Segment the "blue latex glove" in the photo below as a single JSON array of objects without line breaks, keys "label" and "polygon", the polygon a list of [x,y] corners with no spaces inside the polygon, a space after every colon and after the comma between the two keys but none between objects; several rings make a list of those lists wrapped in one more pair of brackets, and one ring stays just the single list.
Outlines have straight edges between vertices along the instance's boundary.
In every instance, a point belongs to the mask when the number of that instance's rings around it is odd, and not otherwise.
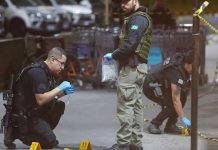
[{"label": "blue latex glove", "polygon": [[186,127],[191,127],[191,122],[188,118],[184,117],[183,118],[182,116],[181,121]]},{"label": "blue latex glove", "polygon": [[63,81],[58,87],[60,90],[64,92],[65,91],[68,89],[72,88],[72,84],[71,86],[70,82],[66,81]]},{"label": "blue latex glove", "polygon": [[71,88],[67,88],[64,92],[66,95],[69,94],[70,94],[74,93],[75,89],[73,85],[71,83]]},{"label": "blue latex glove", "polygon": [[112,53],[108,53],[104,55],[104,58],[109,61],[113,59],[112,57]]}]

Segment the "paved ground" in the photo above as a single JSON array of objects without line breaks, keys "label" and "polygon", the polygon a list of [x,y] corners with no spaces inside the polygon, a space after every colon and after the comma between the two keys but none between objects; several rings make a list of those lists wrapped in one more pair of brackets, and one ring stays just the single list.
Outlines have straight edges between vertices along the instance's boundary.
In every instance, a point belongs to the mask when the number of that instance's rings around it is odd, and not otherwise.
[{"label": "paved ground", "polygon": [[[116,108],[116,95],[115,90],[98,90],[86,89],[88,90],[78,91],[73,95],[64,97],[67,107],[64,116],[63,116],[59,125],[55,130],[55,132],[60,143],[61,148],[55,148],[58,149],[64,149],[64,147],[77,147],[82,140],[87,139],[91,141],[94,150],[100,150],[104,147],[108,147],[115,143],[115,134],[119,126],[119,124],[115,114]],[[210,137],[218,138],[218,91],[218,87],[213,89],[208,85],[199,89],[199,94],[201,98],[199,98],[199,124],[199,131]],[[146,130],[148,123],[145,123],[144,128],[145,130],[143,140],[143,145],[145,150],[190,150],[190,137],[186,136],[165,134],[159,135],[154,135],[148,134]],[[212,79],[216,65],[216,61],[218,56],[218,52],[217,50],[218,44],[211,44],[207,47],[206,64],[206,71],[209,76],[209,81],[212,82]],[[198,137],[198,150],[218,150],[218,142],[216,142]],[[158,113],[161,108],[158,107],[144,109],[146,119],[150,119]],[[18,149],[28,149],[28,147],[22,144],[19,140],[15,141]],[[190,118],[190,99],[185,108],[186,115]],[[0,149],[5,149],[3,142],[3,136],[0,134]],[[148,99],[144,98],[144,105],[152,103]],[[3,114],[4,110],[3,106],[0,104],[0,113]],[[0,103],[3,103],[1,99],[2,95],[0,93]]]},{"label": "paved ground", "polygon": [[[86,139],[90,140],[93,145],[93,150],[100,150],[104,147],[111,146],[115,141],[115,133],[119,126],[118,120],[115,115],[115,111],[116,107],[115,102],[115,91],[100,90],[96,91],[90,90],[84,91],[78,91],[74,95],[63,98],[67,105],[65,114],[61,120],[60,124],[58,126],[55,130],[57,136],[60,143],[61,148],[56,149],[62,149],[65,147],[78,147],[78,145],[82,140]],[[217,129],[218,123],[217,121],[218,115],[217,105],[218,89],[216,89],[216,94],[214,90],[214,92],[207,96],[205,96],[199,100],[199,131],[206,134],[211,137],[218,137]],[[175,135],[164,134],[160,135],[156,135],[148,134],[146,130],[148,123],[145,123],[145,130],[144,134],[143,143],[144,149],[152,150],[156,149],[163,150],[186,150],[190,149],[190,137]],[[203,139],[199,137],[199,150],[216,150],[218,143],[212,141],[208,141]],[[152,118],[160,109],[158,106],[154,108],[149,108],[145,109],[145,117],[148,119]],[[28,149],[28,147],[22,144],[18,140],[16,142],[18,149]],[[190,116],[190,101],[185,108],[187,116]],[[0,141],[0,149],[4,149],[4,145]],[[149,100],[145,99],[145,104],[150,104]],[[2,141],[2,134],[0,137],[1,141]]]}]

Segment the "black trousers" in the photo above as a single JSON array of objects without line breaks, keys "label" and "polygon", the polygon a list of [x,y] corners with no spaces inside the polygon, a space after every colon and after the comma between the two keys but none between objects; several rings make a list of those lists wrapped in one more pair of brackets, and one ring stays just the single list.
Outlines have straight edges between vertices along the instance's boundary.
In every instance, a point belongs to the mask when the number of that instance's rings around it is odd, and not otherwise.
[{"label": "black trousers", "polygon": [[59,143],[58,142],[54,133],[53,130],[57,125],[61,117],[64,112],[65,108],[65,103],[61,101],[55,100],[57,101],[52,101],[52,102],[42,107],[38,116],[35,116],[29,119],[28,120],[28,133],[25,137],[24,139],[21,139],[23,143],[27,145],[31,145],[32,142],[39,142],[42,148],[50,149],[57,145]]},{"label": "black trousers", "polygon": [[[177,122],[178,115],[177,114],[174,107],[171,95],[171,91],[169,90],[164,91],[164,96],[160,97],[156,97],[154,91],[153,92],[153,88],[150,87],[148,83],[147,84],[145,83],[143,87],[143,91],[146,97],[150,99],[152,101],[160,105],[162,108],[161,112],[154,118],[152,119],[151,123],[159,126],[160,125],[162,124],[164,120],[168,118],[166,125],[166,127],[173,125],[175,125]],[[185,104],[187,99],[188,92],[183,92],[182,90],[181,95],[181,101],[183,108]]]}]

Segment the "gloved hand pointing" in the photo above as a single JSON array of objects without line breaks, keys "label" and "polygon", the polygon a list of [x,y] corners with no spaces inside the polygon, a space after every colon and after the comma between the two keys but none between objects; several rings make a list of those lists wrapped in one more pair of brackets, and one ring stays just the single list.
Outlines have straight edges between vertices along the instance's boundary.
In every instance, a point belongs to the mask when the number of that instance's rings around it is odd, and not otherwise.
[{"label": "gloved hand pointing", "polygon": [[186,127],[191,127],[191,122],[188,118],[184,117],[183,118],[182,116],[181,121]]},{"label": "gloved hand pointing", "polygon": [[63,81],[58,87],[60,90],[64,92],[65,91],[68,89],[71,89],[72,88],[72,84],[71,86],[70,82],[67,81]]},{"label": "gloved hand pointing", "polygon": [[112,57],[112,53],[108,53],[104,55],[104,58],[109,61],[113,59]]}]

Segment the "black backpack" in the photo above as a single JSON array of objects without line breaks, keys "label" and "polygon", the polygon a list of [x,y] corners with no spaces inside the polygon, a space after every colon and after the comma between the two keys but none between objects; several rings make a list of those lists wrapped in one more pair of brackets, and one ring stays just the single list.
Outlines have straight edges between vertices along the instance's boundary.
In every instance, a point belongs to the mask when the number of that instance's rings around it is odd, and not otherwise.
[{"label": "black backpack", "polygon": [[153,90],[155,96],[160,98],[161,97],[163,96],[163,90],[162,92],[163,86],[167,86],[166,85],[165,81],[161,80],[162,74],[163,76],[163,71],[169,68],[170,67],[174,67],[178,69],[182,74],[184,77],[184,71],[182,69],[182,65],[184,61],[185,55],[184,53],[176,53],[174,56],[166,58],[163,62],[162,64],[161,64],[153,70],[148,73],[144,81],[143,90],[144,94],[147,95],[146,90],[148,87]]},{"label": "black backpack", "polygon": [[164,60],[162,63],[163,64],[158,65],[158,67],[157,67],[151,71],[150,70],[149,74],[159,73],[168,68],[174,66],[178,66],[182,65],[184,61],[185,55],[184,53],[175,53],[173,56],[169,57],[168,57],[165,59]]},{"label": "black backpack", "polygon": [[[6,110],[2,120],[1,121],[1,131],[4,132],[4,143],[6,146],[7,147],[15,148],[15,144],[10,142],[13,142],[14,135],[13,131],[15,127],[18,128],[17,124],[22,128],[22,132],[25,133],[27,132],[26,121],[27,118],[23,115],[17,114],[14,109],[15,101],[15,100],[14,96],[18,89],[19,82],[24,74],[24,73],[33,68],[44,68],[44,66],[41,61],[37,63],[31,64],[25,67],[19,72],[17,76],[12,75],[10,81],[10,89],[4,92],[3,93],[3,98],[6,102],[4,105]],[[20,138],[22,138],[21,136]]]}]

